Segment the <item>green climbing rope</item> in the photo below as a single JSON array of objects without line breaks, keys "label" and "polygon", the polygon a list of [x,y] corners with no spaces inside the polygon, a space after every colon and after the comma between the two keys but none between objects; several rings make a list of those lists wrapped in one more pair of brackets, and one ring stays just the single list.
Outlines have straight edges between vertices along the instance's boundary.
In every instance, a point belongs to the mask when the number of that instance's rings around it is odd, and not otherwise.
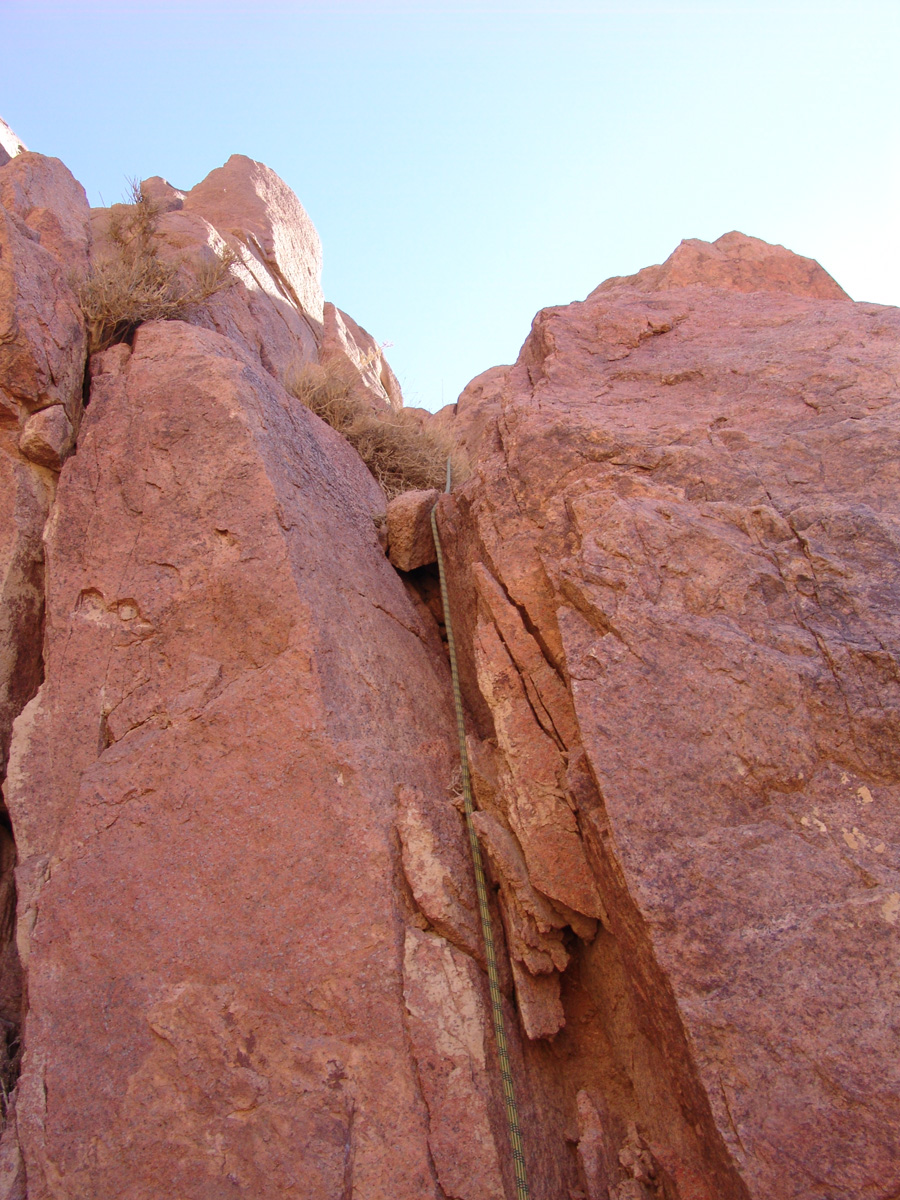
[{"label": "green climbing rope", "polygon": [[[450,661],[457,727],[465,816],[473,862],[478,902],[486,956],[493,1027],[497,1047],[515,1178],[517,1200],[530,1200],[518,1112],[510,1063],[503,1011],[499,975],[481,850],[472,816],[474,811],[472,796],[462,701],[442,549],[437,524],[435,506],[430,514],[439,571],[441,592]],[[450,465],[448,461],[446,491],[450,491]]]}]

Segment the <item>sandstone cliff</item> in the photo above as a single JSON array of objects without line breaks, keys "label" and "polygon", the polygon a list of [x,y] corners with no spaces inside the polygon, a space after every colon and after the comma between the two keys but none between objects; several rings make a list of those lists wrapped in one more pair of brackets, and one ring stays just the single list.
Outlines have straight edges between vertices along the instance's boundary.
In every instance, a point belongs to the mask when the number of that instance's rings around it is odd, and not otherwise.
[{"label": "sandstone cliff", "polygon": [[[451,691],[427,515],[438,494],[411,492],[390,503],[353,448],[284,387],[295,369],[333,370],[376,415],[403,405],[378,343],[321,296],[319,237],[295,196],[267,167],[237,155],[188,193],[155,178],[141,185],[144,227],[126,205],[92,212],[63,164],[26,151],[3,125],[0,195],[0,764],[3,780],[1,1028],[5,1037],[0,1195],[4,1200],[294,1198],[306,1200],[508,1200],[514,1193],[474,887],[459,804]],[[584,302],[540,313],[514,367],[491,369],[424,427],[449,431],[470,462],[471,478],[438,502],[465,697],[479,836],[486,857],[532,1196],[558,1200],[883,1200],[900,1192],[900,1099],[895,1030],[898,879],[898,310],[851,302],[818,264],[737,233],[713,243],[685,242],[664,265],[605,283]],[[179,320],[135,321],[102,341],[79,301],[124,245],[185,301]]]}]

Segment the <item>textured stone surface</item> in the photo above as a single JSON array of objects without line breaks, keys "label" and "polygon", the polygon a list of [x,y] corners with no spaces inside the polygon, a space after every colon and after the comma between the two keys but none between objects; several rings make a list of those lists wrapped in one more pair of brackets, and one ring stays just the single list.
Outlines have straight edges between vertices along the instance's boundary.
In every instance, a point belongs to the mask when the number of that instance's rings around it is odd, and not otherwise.
[{"label": "textured stone surface", "polygon": [[205,330],[173,322],[139,329],[133,354],[123,345],[99,357],[78,454],[65,465],[48,536],[46,682],[17,722],[7,790],[19,846],[19,940],[28,961],[30,1006],[17,1123],[28,1171],[29,1199],[177,1195],[410,1197],[437,1196],[427,1139],[447,1137],[438,1114],[428,1117],[404,1024],[403,919],[395,901],[399,867],[393,846],[397,784],[417,787],[436,804],[447,804],[451,718],[445,663],[431,653],[405,589],[379,548],[372,519],[384,498],[351,449],[228,342]]},{"label": "textured stone surface", "polygon": [[59,470],[65,458],[74,446],[74,428],[66,413],[64,406],[60,404],[38,411],[26,419],[19,440],[19,450],[31,461],[54,470]]},{"label": "textured stone surface", "polygon": [[406,934],[404,969],[404,996],[420,1079],[431,1119],[429,1146],[443,1194],[465,1200],[505,1200],[500,1158],[501,1151],[492,1129],[488,1046],[490,1026],[475,964],[446,941],[428,933],[409,928]]},{"label": "textured stone surface", "polygon": [[271,169],[242,155],[232,155],[224,166],[216,169],[184,196],[184,209],[201,217],[215,227],[226,238],[230,235],[242,242],[257,263],[276,279],[285,298],[320,324],[323,319],[323,299],[321,289],[321,244],[314,226],[294,193]]},{"label": "textured stone surface", "polygon": [[[657,1185],[642,1177],[642,1153],[673,1195],[874,1200],[899,1190],[900,1079],[891,1013],[897,1006],[896,942],[900,910],[900,628],[900,510],[900,311],[847,301],[818,265],[736,234],[711,245],[685,242],[664,266],[602,285],[586,302],[539,313],[516,366],[481,375],[460,399],[455,423],[476,469],[473,480],[441,512],[452,565],[466,689],[480,736],[495,747],[513,792],[500,806],[520,842],[532,884],[549,897],[589,911],[561,888],[560,845],[584,845],[608,927],[562,977],[566,1021],[552,1052],[571,1064],[617,1054],[624,1030],[611,1010],[585,1017],[584,996],[565,981],[600,986],[594,965],[614,947],[623,966],[618,1004],[637,1002],[638,1053],[624,1067],[632,1098],[604,1084],[613,1146],[600,1154],[584,1098],[582,1158],[598,1181],[612,1162],[627,1196]],[[575,703],[557,726],[538,683],[555,675]],[[518,653],[510,618],[517,614],[542,656],[536,670]]]},{"label": "textured stone surface", "polygon": [[84,369],[85,341],[84,325],[72,280],[86,272],[89,243],[88,208],[84,191],[60,161],[25,151],[0,167],[0,388],[0,424],[20,419],[22,409],[27,412],[61,402],[75,423],[80,408]]},{"label": "textured stone surface", "polygon": [[401,388],[383,353],[383,349],[370,334],[345,313],[332,304],[325,303],[322,354],[323,360],[349,363],[359,375],[362,394],[373,407],[381,410],[386,404],[393,408],[403,408]]},{"label": "textured stone surface", "polygon": [[389,502],[386,513],[388,552],[391,563],[400,570],[409,571],[436,562],[436,555],[431,520],[431,513],[440,493],[434,489],[402,493]]}]

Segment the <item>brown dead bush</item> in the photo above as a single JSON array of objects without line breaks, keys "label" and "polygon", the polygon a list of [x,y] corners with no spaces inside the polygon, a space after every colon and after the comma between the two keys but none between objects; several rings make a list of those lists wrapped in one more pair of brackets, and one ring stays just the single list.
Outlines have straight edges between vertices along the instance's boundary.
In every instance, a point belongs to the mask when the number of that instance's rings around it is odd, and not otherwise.
[{"label": "brown dead bush", "polygon": [[306,364],[289,372],[285,382],[289,391],[351,443],[390,499],[404,491],[435,488],[444,489],[447,460],[450,456],[453,481],[461,481],[468,473],[464,460],[447,434],[423,424],[417,414],[403,409],[374,410],[358,392],[359,376],[350,363],[333,361],[322,364]]},{"label": "brown dead bush", "polygon": [[179,319],[232,282],[231,267],[235,260],[230,251],[210,261],[182,265],[164,260],[159,253],[159,207],[142,193],[138,184],[132,184],[132,202],[112,206],[107,227],[109,250],[94,262],[91,272],[80,288],[80,300],[88,329],[89,349],[92,353],[129,339],[139,325],[147,321]]}]

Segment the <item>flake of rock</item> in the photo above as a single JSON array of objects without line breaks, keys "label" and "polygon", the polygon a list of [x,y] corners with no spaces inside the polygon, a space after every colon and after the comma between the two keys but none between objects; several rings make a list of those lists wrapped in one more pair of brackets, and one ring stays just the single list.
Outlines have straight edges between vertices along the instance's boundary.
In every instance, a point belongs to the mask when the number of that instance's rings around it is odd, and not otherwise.
[{"label": "flake of rock", "polygon": [[436,935],[410,928],[405,936],[404,991],[408,1025],[431,1122],[429,1144],[443,1194],[465,1200],[505,1200],[499,1150],[492,1129],[491,1096],[485,1085],[489,1059],[486,1042],[491,1029],[481,990],[478,970],[471,959]]}]

